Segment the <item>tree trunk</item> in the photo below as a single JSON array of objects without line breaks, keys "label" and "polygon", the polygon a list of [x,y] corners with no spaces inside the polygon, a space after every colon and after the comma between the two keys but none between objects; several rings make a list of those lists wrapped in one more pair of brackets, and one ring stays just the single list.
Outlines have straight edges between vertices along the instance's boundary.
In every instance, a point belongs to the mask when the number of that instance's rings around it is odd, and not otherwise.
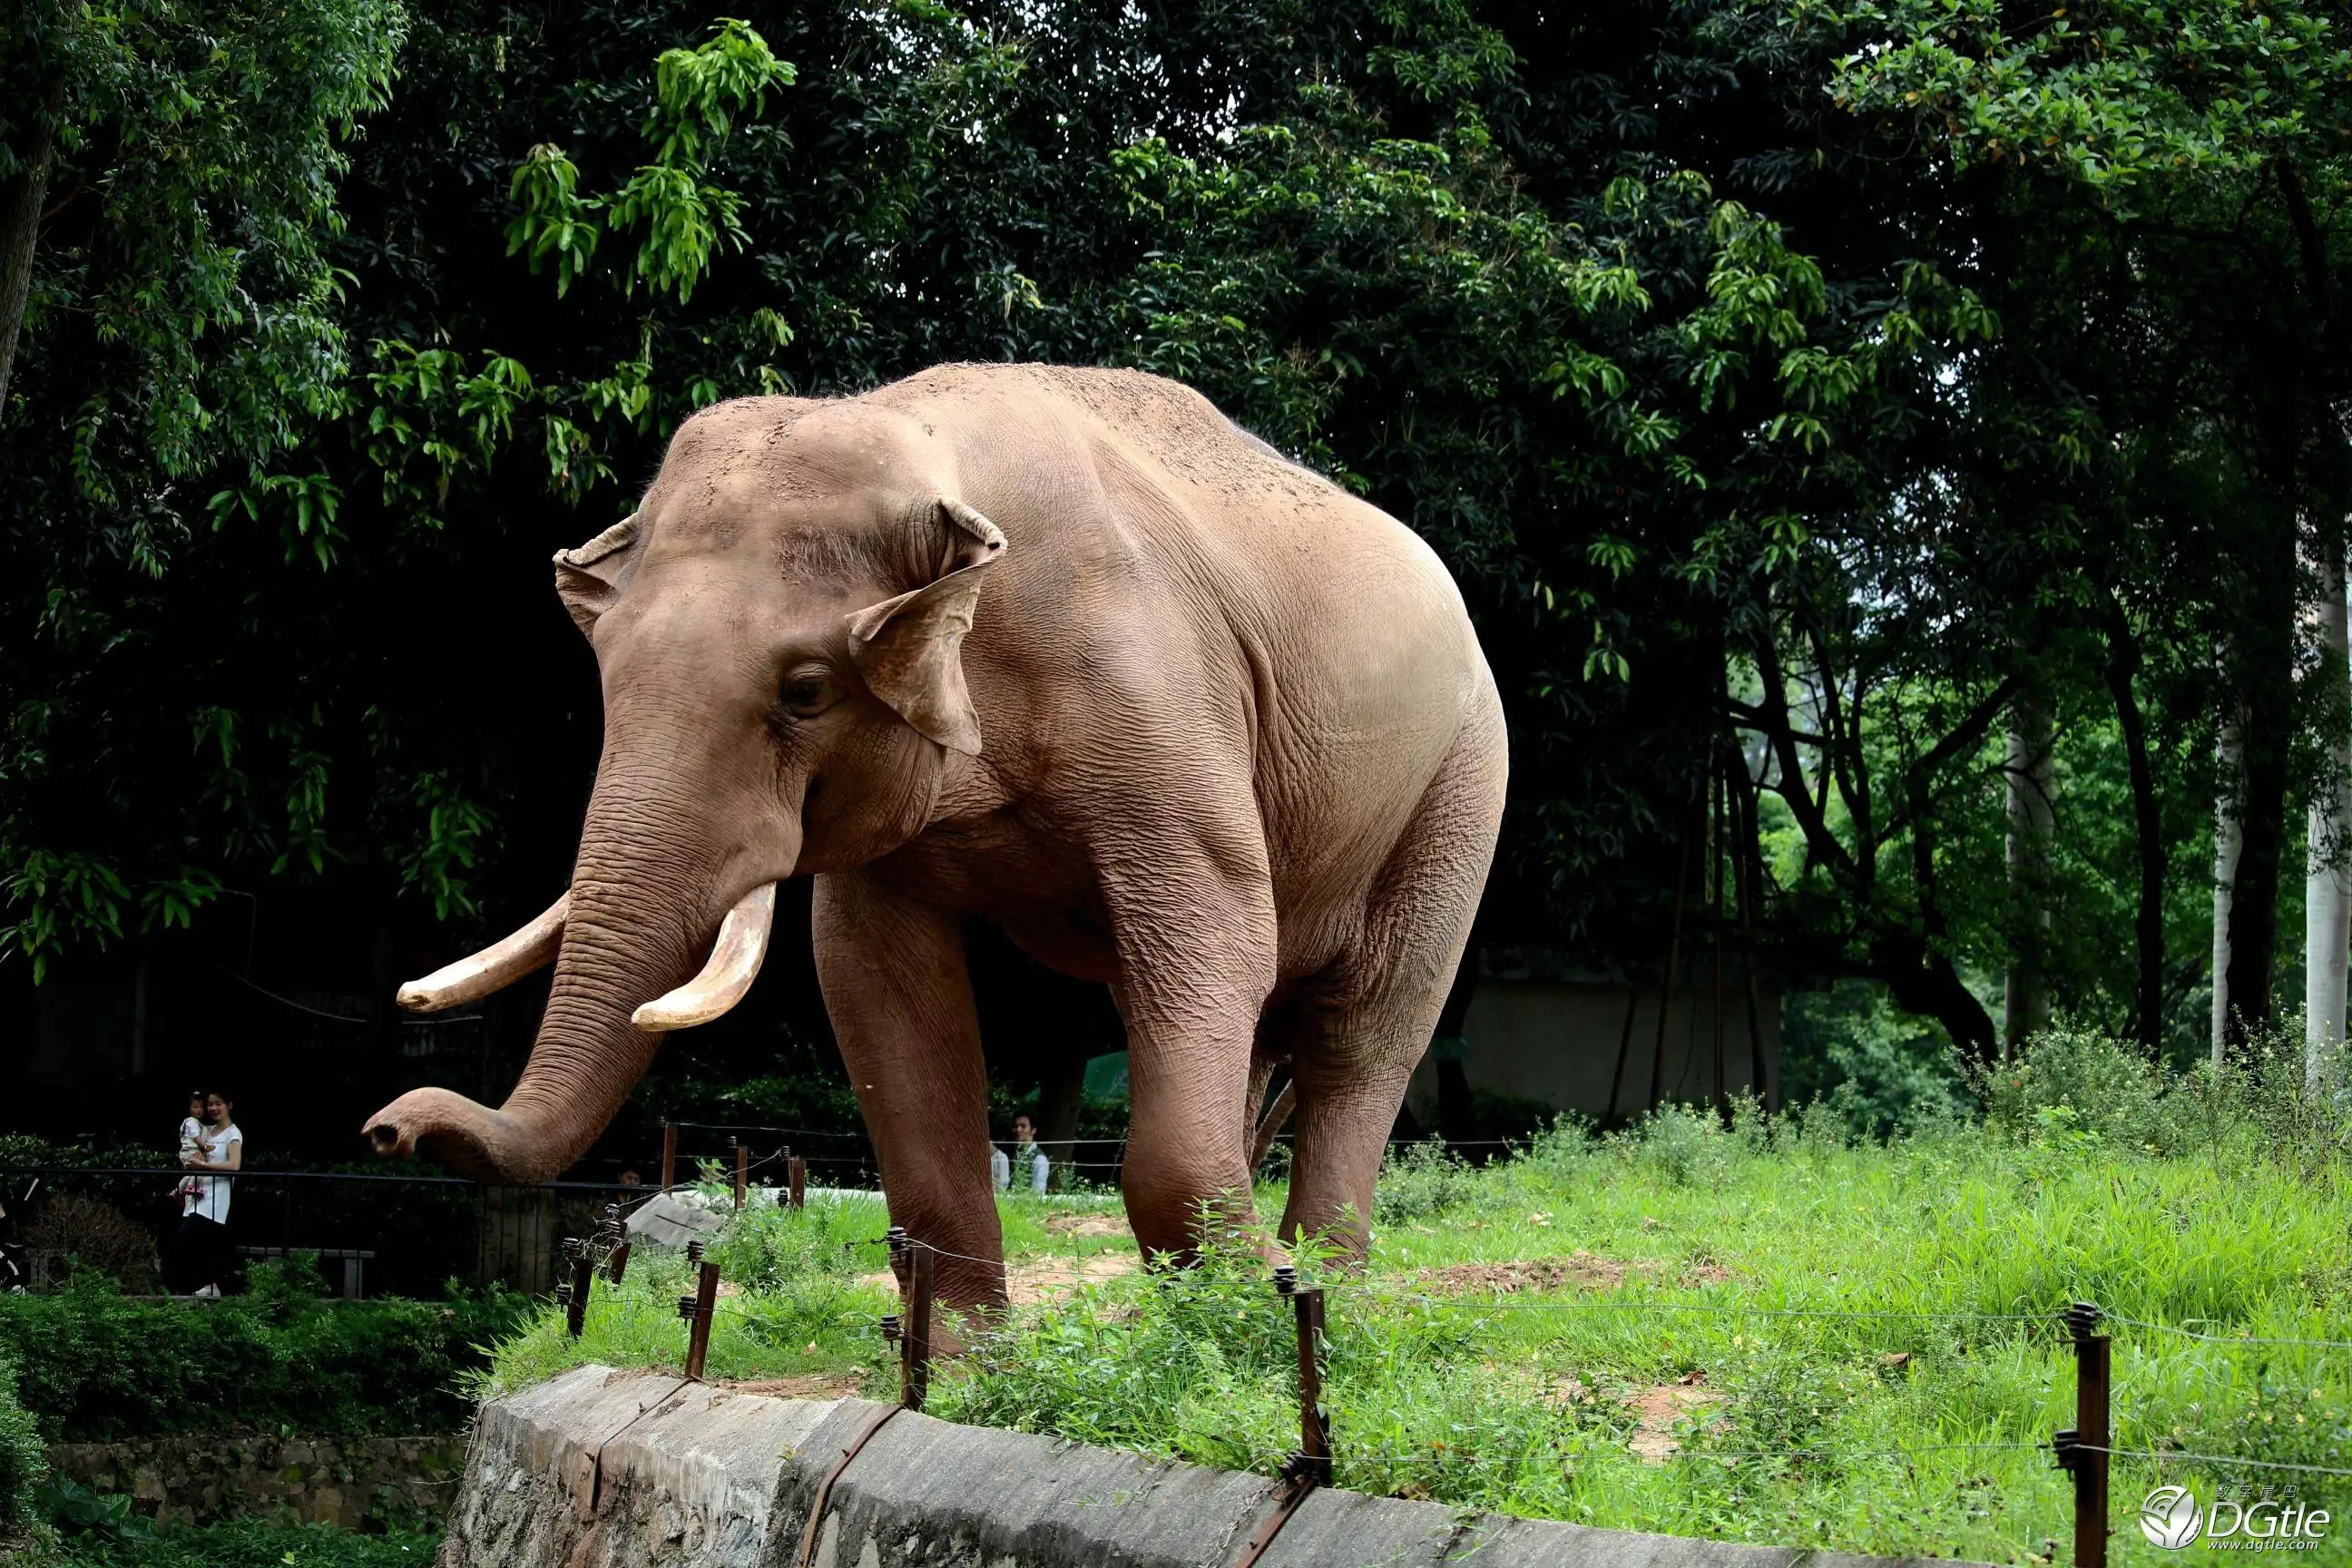
[{"label": "tree trunk", "polygon": [[2319,650],[2320,709],[2324,762],[2308,809],[2305,905],[2305,1060],[2307,1083],[2316,1092],[2333,1077],[2346,1024],[2347,949],[2352,947],[2352,712],[2347,712],[2347,679],[2352,679],[2352,649],[2348,649],[2344,565],[2340,544],[2320,551],[2315,564],[2320,591],[2313,624]]},{"label": "tree trunk", "polygon": [[2242,720],[2236,705],[2232,702],[2223,715],[2217,742],[2217,773],[2221,783],[2216,804],[2211,979],[2210,1050],[2216,1066],[2224,1061],[2230,1038],[2232,917],[2236,880],[2242,846],[2238,802]]},{"label": "tree trunk", "polygon": [[1082,1045],[1066,1045],[1050,1053],[1042,1068],[1036,1123],[1037,1146],[1047,1155],[1055,1173],[1066,1185],[1072,1172],[1076,1135],[1084,1103],[1087,1047]]},{"label": "tree trunk", "polygon": [[41,217],[47,196],[54,141],[53,120],[57,96],[51,93],[51,113],[39,116],[19,172],[0,184],[0,422],[5,419],[7,393],[22,325],[27,307]]},{"label": "tree trunk", "polygon": [[1440,1132],[1450,1142],[1465,1142],[1475,1137],[1475,1122],[1471,1089],[1466,1075],[1467,1048],[1466,1022],[1476,990],[1480,947],[1475,939],[1465,949],[1454,979],[1440,1014],[1430,1049],[1437,1077]]},{"label": "tree trunk", "polygon": [[1948,956],[1930,949],[1925,937],[1914,932],[1892,933],[1871,943],[1869,973],[1887,984],[1894,1002],[1902,1010],[1935,1018],[1967,1058],[1981,1064],[1996,1060],[1999,1053],[1998,1032],[1988,1011],[1961,979]]},{"label": "tree trunk", "polygon": [[2242,616],[2232,682],[2244,708],[2237,742],[2241,760],[2236,800],[2237,855],[2229,913],[2225,1044],[2234,1051],[2273,1016],[2279,882],[2285,863],[2287,789],[2291,747],[2294,737],[2295,588],[2294,532],[2291,528],[2284,542],[2265,553],[2281,557],[2252,563],[2257,574]]},{"label": "tree trunk", "polygon": [[2134,1033],[2152,1058],[2161,1051],[2163,1016],[2163,889],[2168,859],[2145,725],[2134,685],[2142,659],[2141,647],[2121,605],[2110,600],[2107,636],[2109,657],[2105,673],[2125,742],[2134,808],[2140,877],[2135,928],[2137,960]]},{"label": "tree trunk", "polygon": [[2047,950],[2052,917],[2049,906],[2050,853],[2054,823],[2052,756],[2053,727],[2049,711],[2036,687],[2023,687],[2010,711],[2006,771],[2008,807],[2007,869],[2012,926],[2010,962],[2006,973],[2003,1036],[2007,1052],[2012,1056],[2048,1022]]}]

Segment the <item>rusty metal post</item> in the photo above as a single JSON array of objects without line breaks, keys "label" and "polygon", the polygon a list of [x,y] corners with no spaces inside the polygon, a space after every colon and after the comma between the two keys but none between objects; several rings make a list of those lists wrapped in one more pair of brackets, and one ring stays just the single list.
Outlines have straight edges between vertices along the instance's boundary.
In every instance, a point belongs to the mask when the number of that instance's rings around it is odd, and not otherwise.
[{"label": "rusty metal post", "polygon": [[1325,1300],[1321,1288],[1299,1288],[1295,1267],[1282,1264],[1274,1270],[1277,1295],[1288,1298],[1293,1304],[1297,1336],[1297,1379],[1301,1433],[1300,1448],[1283,1468],[1286,1479],[1318,1486],[1329,1485],[1333,1474],[1328,1416],[1322,1399],[1322,1358],[1325,1321]]},{"label": "rusty metal post", "polygon": [[663,1142],[661,1166],[661,1191],[665,1194],[670,1193],[673,1187],[677,1142],[677,1125],[666,1119],[663,1123]]},{"label": "rusty metal post", "polygon": [[2074,1568],[2105,1568],[2107,1563],[2110,1392],[2110,1341],[2095,1332],[2101,1314],[2095,1304],[2074,1303],[2065,1314],[2078,1368],[2076,1426],[2057,1431],[2053,1441],[2059,1467],[2072,1474],[2074,1492]]},{"label": "rusty metal post", "polygon": [[802,1157],[792,1154],[787,1148],[785,1163],[787,1168],[790,1207],[795,1211],[803,1211],[805,1205],[806,1171],[805,1162]]},{"label": "rusty metal post", "polygon": [[556,1295],[567,1309],[567,1329],[571,1339],[579,1340],[584,1329],[584,1318],[594,1278],[594,1256],[593,1245],[585,1240],[567,1237],[563,1251],[571,1266],[571,1278],[567,1285],[559,1289]]},{"label": "rusty metal post", "polygon": [[932,1329],[934,1251],[929,1245],[918,1240],[908,1242],[910,1282],[905,1370],[902,1403],[907,1408],[920,1413],[927,1398]]},{"label": "rusty metal post", "polygon": [[622,1282],[630,1248],[626,1226],[618,1202],[605,1205],[605,1217],[597,1233],[596,1243],[604,1251],[604,1268],[607,1280],[615,1286]]},{"label": "rusty metal post", "polygon": [[[688,1380],[700,1381],[703,1377],[720,1271],[717,1263],[702,1262],[696,1295],[678,1298],[679,1316],[689,1324],[689,1339],[685,1373]],[[698,1258],[698,1245],[689,1250]]]},{"label": "rusty metal post", "polygon": [[739,1212],[743,1209],[746,1200],[748,1167],[748,1148],[737,1138],[730,1137],[730,1142],[734,1150],[734,1207]]}]

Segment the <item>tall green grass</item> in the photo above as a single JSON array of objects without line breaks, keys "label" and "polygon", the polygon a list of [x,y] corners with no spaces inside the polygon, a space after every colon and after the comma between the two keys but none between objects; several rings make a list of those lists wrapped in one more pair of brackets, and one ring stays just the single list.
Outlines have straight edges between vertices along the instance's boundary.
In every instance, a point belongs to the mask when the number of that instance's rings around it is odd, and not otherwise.
[{"label": "tall green grass", "polygon": [[[1590,1524],[1821,1548],[2032,1563],[2064,1556],[2072,1493],[2043,1445],[2074,1417],[2074,1358],[2058,1314],[2079,1300],[2128,1321],[2113,1322],[2116,1447],[2352,1469],[2352,1352],[2260,1340],[2352,1340],[2352,1171],[2337,1102],[2305,1092],[2290,1056],[2168,1079],[2109,1040],[2060,1031],[1981,1094],[1987,1112],[1888,1144],[1852,1143],[1837,1115],[1672,1110],[1609,1138],[1564,1125],[1480,1171],[1429,1149],[1406,1153],[1382,1182],[1369,1271],[1359,1277],[1301,1260],[1329,1289],[1328,1395],[1341,1485]],[[1223,1247],[1191,1271],[1123,1276],[1025,1310],[934,1375],[932,1413],[1153,1454],[1272,1471],[1297,1440],[1291,1318],[1254,1251]],[[752,1218],[721,1244],[772,1317],[722,1317],[713,1342],[715,1377],[866,1366],[887,1392],[871,1319],[895,1299],[862,1279],[884,1268],[874,1213]],[[582,1359],[644,1365],[682,1354],[675,1262],[599,1304],[576,1348],[551,1315],[499,1351],[489,1383],[508,1386]],[[2352,1562],[2352,1482],[2323,1476],[2119,1456],[2114,1479],[2116,1562],[2176,1564],[2131,1524],[2138,1500],[2162,1480],[2212,1497],[2295,1499],[2336,1512],[2335,1539],[2298,1561]],[[1586,1285],[1460,1289],[1459,1266],[1553,1259]],[[1006,1205],[1008,1251],[1080,1250],[1021,1204]],[[1662,1464],[1633,1447],[1646,1400],[1679,1446]]]}]

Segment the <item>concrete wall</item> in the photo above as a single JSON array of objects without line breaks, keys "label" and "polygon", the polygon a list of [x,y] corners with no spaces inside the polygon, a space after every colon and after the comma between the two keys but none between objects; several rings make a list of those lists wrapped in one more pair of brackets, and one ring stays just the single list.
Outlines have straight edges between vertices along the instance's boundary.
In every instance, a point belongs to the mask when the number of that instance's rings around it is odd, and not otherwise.
[{"label": "concrete wall", "polygon": [[[1624,983],[1610,979],[1557,980],[1481,977],[1465,1024],[1465,1072],[1470,1087],[1600,1118],[1607,1111],[1621,1043],[1625,1037],[1629,992]],[[1716,1010],[1711,960],[1703,946],[1685,962],[1703,966],[1696,985],[1678,985],[1668,1021],[1664,1082],[1666,1099],[1699,1102],[1712,1094]],[[1618,1100],[1621,1116],[1650,1104],[1657,1047],[1658,991],[1653,985],[1633,994],[1632,1040]],[[1746,984],[1736,965],[1727,969],[1721,1006],[1727,1090],[1734,1095],[1748,1089],[1755,1078]],[[1780,1018],[1780,992],[1760,984],[1757,1011],[1768,1085],[1777,1077]],[[1433,1058],[1424,1058],[1412,1079],[1406,1103],[1423,1127],[1437,1126],[1437,1078]]]},{"label": "concrete wall", "polygon": [[[885,1406],[856,1400],[792,1402],[668,1377],[590,1366],[484,1406],[437,1568],[791,1568],[821,1479]],[[1226,1568],[1276,1505],[1276,1484],[1259,1476],[1167,1463],[998,1430],[957,1426],[902,1411],[878,1430],[834,1486],[815,1542],[816,1568]],[[1462,1513],[1445,1506],[1327,1489],[1309,1496],[1260,1561],[1265,1568],[1417,1568],[1474,1563],[1479,1568],[1886,1568],[1893,1561],[1679,1539]]]}]

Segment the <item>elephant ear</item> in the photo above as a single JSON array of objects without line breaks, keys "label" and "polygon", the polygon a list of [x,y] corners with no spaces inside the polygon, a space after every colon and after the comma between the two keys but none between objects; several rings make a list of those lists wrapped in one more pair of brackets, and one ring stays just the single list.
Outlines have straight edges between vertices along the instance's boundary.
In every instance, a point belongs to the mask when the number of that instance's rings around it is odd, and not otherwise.
[{"label": "elephant ear", "polygon": [[868,688],[920,734],[954,751],[975,756],[982,751],[982,737],[961,664],[961,645],[973,620],[982,574],[1005,551],[1006,538],[993,522],[959,500],[940,500],[938,511],[952,530],[944,574],[923,588],[876,604],[847,616],[851,656]]},{"label": "elephant ear", "polygon": [[593,625],[632,573],[643,545],[638,517],[634,513],[582,545],[555,552],[556,585],[560,598],[583,635],[593,635]]}]

